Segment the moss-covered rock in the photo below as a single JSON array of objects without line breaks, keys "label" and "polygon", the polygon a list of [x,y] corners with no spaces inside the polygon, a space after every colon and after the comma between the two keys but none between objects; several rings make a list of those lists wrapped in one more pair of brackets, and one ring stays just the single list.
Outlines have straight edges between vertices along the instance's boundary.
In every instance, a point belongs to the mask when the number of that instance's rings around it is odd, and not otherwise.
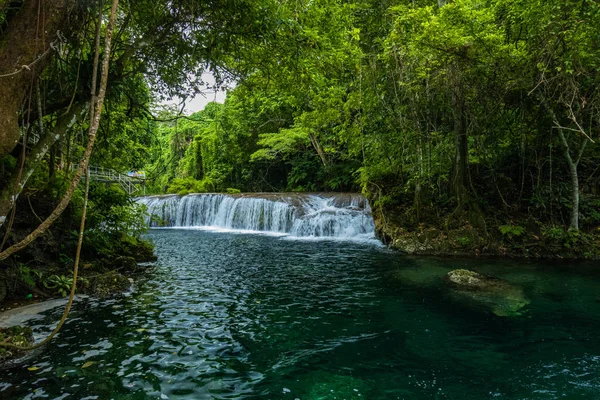
[{"label": "moss-covered rock", "polygon": [[477,289],[481,289],[492,285],[496,283],[496,280],[485,276],[473,271],[468,270],[464,269],[459,269],[448,272],[446,278],[450,283],[458,286],[462,288]]},{"label": "moss-covered rock", "polygon": [[111,272],[94,278],[91,283],[92,287],[92,295],[101,298],[105,298],[117,293],[125,292],[131,285],[131,281],[123,275],[115,272]]},{"label": "moss-covered rock", "polygon": [[522,289],[503,280],[496,278],[483,275],[473,271],[462,269],[449,271],[445,278],[446,282],[451,286],[451,297],[460,302],[466,303],[476,308],[482,308],[490,311],[496,315],[501,316],[516,316],[521,315],[521,310],[530,302],[524,294]]},{"label": "moss-covered rock", "polygon": [[[33,344],[33,333],[31,327],[21,326],[14,326],[9,328],[0,328],[0,342],[8,341],[6,342],[19,346],[28,346]],[[1,363],[19,356],[19,355],[23,353],[15,349],[0,346],[0,363]]]},{"label": "moss-covered rock", "polygon": [[117,257],[114,262],[114,266],[118,268],[122,268],[123,270],[128,272],[132,272],[137,270],[137,262],[135,258],[126,256],[120,256],[122,257]]}]

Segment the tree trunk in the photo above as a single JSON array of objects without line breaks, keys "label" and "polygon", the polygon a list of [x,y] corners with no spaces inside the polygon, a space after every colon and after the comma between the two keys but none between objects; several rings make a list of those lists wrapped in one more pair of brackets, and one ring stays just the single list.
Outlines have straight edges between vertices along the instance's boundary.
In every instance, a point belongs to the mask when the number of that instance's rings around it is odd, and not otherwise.
[{"label": "tree trunk", "polygon": [[580,161],[587,144],[590,139],[587,137],[582,138],[578,151],[574,159],[571,155],[571,149],[565,135],[563,126],[560,124],[556,114],[544,96],[540,96],[542,104],[550,115],[554,123],[554,128],[557,129],[560,141],[563,148],[565,158],[569,169],[569,173],[571,180],[571,199],[572,203],[569,230],[579,230],[579,207],[580,199],[578,173],[578,165]]},{"label": "tree trunk", "polygon": [[571,184],[572,196],[571,194],[572,201],[572,205],[570,223],[569,230],[579,230],[579,187],[577,167],[574,163],[569,163],[569,169],[571,180]]},{"label": "tree trunk", "polygon": [[328,166],[328,161],[326,156],[318,140],[314,134],[310,132],[309,136],[311,141],[311,143],[316,151],[322,162],[324,166]]},{"label": "tree trunk", "polygon": [[419,222],[421,218],[420,218],[422,203],[423,192],[422,191],[422,183],[424,176],[423,148],[423,146],[420,131],[419,129],[419,137],[417,143],[417,151],[418,178],[415,183],[414,197],[413,202],[413,209],[416,217],[416,221]]},{"label": "tree trunk", "polygon": [[[90,125],[88,131],[88,142],[80,164],[65,194],[50,216],[45,219],[38,227],[21,241],[0,252],[0,261],[4,260],[19,251],[26,247],[33,241],[47,230],[62,213],[70,202],[74,192],[79,183],[83,173],[87,170],[99,126],[104,99],[106,94],[112,37],[115,24],[118,4],[118,0],[113,0],[109,19],[106,28],[105,39],[104,58],[102,62],[101,78],[99,90],[96,97],[96,77],[98,68],[99,50],[99,30],[97,30],[96,47],[92,80],[90,111]],[[100,22],[102,19],[102,10],[100,10]]]},{"label": "tree trunk", "polygon": [[14,171],[10,178],[9,182],[0,192],[0,227],[4,223],[10,211],[16,202],[31,175],[40,164],[51,147],[59,140],[63,137],[68,130],[75,122],[77,118],[84,108],[84,104],[76,104],[71,107],[71,111],[58,119],[54,132],[46,129],[46,134],[42,137],[27,156],[21,176],[17,183],[18,175],[18,171]]},{"label": "tree trunk", "polygon": [[569,169],[569,173],[571,180],[571,197],[572,203],[569,230],[579,230],[579,207],[580,199],[578,173],[578,165],[587,144],[588,140],[584,138],[579,148],[578,153],[575,159],[571,158],[570,147],[565,136],[562,128],[558,128],[559,135]]},{"label": "tree trunk", "polygon": [[[0,158],[10,153],[16,146],[20,136],[20,131],[18,121],[19,113],[29,87],[40,74],[46,65],[52,42],[57,39],[57,32],[71,26],[73,22],[67,20],[75,4],[75,0],[25,0],[20,10],[11,18],[7,22],[7,28],[0,38],[0,76],[0,112]],[[45,56],[38,60],[41,55]]]}]

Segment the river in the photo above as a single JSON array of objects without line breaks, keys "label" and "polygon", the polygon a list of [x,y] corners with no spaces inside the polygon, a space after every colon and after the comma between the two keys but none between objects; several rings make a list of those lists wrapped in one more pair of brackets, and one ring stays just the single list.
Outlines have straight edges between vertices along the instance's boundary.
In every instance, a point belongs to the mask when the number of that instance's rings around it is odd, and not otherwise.
[{"label": "river", "polygon": [[[345,240],[342,235],[296,236],[276,231],[255,232],[218,226],[200,229],[154,229],[146,236],[154,242],[159,259],[154,269],[122,296],[107,300],[90,299],[79,302],[59,336],[40,353],[21,366],[0,371],[0,398],[5,399],[367,399],[593,399],[600,393],[600,294],[600,276],[591,265],[551,265],[547,263],[421,258],[403,256],[378,244],[364,228],[355,228],[360,240]],[[442,279],[448,271],[463,267],[504,279],[522,291],[523,301],[514,315],[504,316],[488,304],[456,295]],[[47,330],[63,310],[57,309],[35,323],[36,330]]]}]

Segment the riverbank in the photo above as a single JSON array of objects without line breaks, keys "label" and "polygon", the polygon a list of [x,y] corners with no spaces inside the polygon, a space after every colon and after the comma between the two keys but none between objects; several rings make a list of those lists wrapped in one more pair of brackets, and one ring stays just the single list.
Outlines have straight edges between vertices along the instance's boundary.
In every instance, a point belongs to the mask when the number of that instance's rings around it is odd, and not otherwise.
[{"label": "riverbank", "polygon": [[[56,308],[62,308],[67,302],[67,297],[57,297],[37,289],[34,282],[32,287],[25,283],[25,288],[30,289],[23,292],[15,291],[10,293],[9,297],[0,301],[0,342],[4,341],[20,346],[28,346],[42,339],[49,334],[50,330],[42,334],[34,332],[30,326],[31,322],[44,318],[41,314]],[[105,298],[117,295],[131,289],[135,278],[148,270],[149,264],[138,263],[133,257],[121,257],[116,263],[122,265],[113,270],[98,274],[92,274],[88,271],[84,272],[78,279],[76,301],[91,296],[97,298]],[[0,346],[0,369],[17,365],[25,361],[30,357],[30,353]],[[153,261],[157,259],[153,254],[152,257],[144,257],[144,261]],[[67,288],[66,286],[61,289],[60,295],[64,295]],[[73,281],[65,279],[64,285],[69,284]],[[30,291],[35,293],[29,293],[23,298],[24,293]],[[37,285],[43,285],[42,281]]]},{"label": "riverbank", "polygon": [[458,257],[502,257],[536,259],[569,260],[600,260],[600,229],[595,232],[570,231],[556,226],[539,226],[532,230],[520,225],[503,225],[488,223],[484,229],[478,229],[468,223],[452,227],[429,224],[405,224],[399,216],[392,213],[384,214],[380,212],[374,212],[375,231],[379,239],[390,248],[406,254],[416,255]]},{"label": "riverbank", "polygon": [[[31,322],[42,319],[45,312],[64,306],[67,302],[67,297],[42,296],[30,293],[23,299],[15,298],[14,295],[0,302],[0,342],[4,341],[20,346],[28,346],[41,339],[41,337],[36,337],[30,326]],[[117,295],[131,289],[135,279],[146,272],[156,257],[144,257],[145,263],[139,263],[132,257],[121,257],[121,260],[116,260],[122,265],[115,269],[104,273],[92,275],[88,272],[84,272],[78,279],[77,293],[75,301],[90,297],[102,299]],[[25,353],[21,351],[0,346],[0,369],[4,366],[19,363],[22,357],[26,358]],[[44,336],[50,332],[44,332]]]},{"label": "riverbank", "polygon": [[[142,239],[141,235],[147,230],[143,218],[143,209],[135,204],[128,195],[117,187],[93,183],[90,187],[90,202],[81,252],[77,293],[103,297],[127,289],[130,285],[129,279],[144,269],[138,264],[155,260],[152,244]],[[69,293],[72,283],[72,273],[77,244],[81,208],[77,198],[53,225],[28,246],[0,263],[0,308],[7,308],[41,300],[64,297]],[[39,215],[49,215],[55,208],[55,195],[47,192],[59,184],[55,182],[40,192],[19,198],[14,222],[7,233],[8,224],[2,227],[0,234],[6,241],[5,248],[22,240],[40,223]],[[76,197],[82,194],[78,191]]]},{"label": "riverbank", "polygon": [[417,209],[411,203],[398,206],[386,206],[372,196],[369,204],[363,195],[356,193],[242,193],[232,194],[198,193],[184,196],[174,195],[151,196],[138,198],[139,203],[145,205],[153,216],[146,221],[154,227],[213,228],[267,232],[303,237],[330,237],[340,239],[377,238],[391,248],[407,254],[423,255],[474,257],[503,257],[568,260],[596,260],[600,255],[600,230],[587,227],[579,231],[571,231],[525,214],[503,213],[488,207],[485,212],[492,213],[492,218],[474,205],[460,212],[437,208],[432,204]]},{"label": "riverbank", "polygon": [[[5,342],[19,346],[31,346],[36,340],[42,340],[42,337],[35,338],[33,330],[30,326],[37,321],[42,320],[45,313],[66,305],[68,300],[67,298],[60,298],[41,301],[34,300],[28,304],[21,304],[15,303],[13,308],[8,308],[0,309],[0,342],[7,341]],[[18,362],[19,358],[26,357],[26,352],[0,346],[0,369],[8,365],[13,365]],[[73,301],[78,302],[83,297],[78,295]],[[43,336],[49,334],[49,332],[43,332]]]},{"label": "riverbank", "polygon": [[[142,257],[123,256],[112,260],[110,269],[106,266],[107,262],[103,260],[103,268],[93,263],[85,263],[79,275],[77,285],[77,293],[100,298],[105,298],[120,293],[129,289],[135,278],[143,274],[157,258],[153,255]],[[9,287],[4,298],[0,299],[0,312],[5,312],[12,309],[31,305],[48,300],[61,299],[67,294],[73,279],[64,275],[50,275],[40,265],[20,274],[27,274],[27,277],[15,275],[15,271],[9,270],[0,272],[0,277]],[[33,270],[35,278],[28,279]]]}]

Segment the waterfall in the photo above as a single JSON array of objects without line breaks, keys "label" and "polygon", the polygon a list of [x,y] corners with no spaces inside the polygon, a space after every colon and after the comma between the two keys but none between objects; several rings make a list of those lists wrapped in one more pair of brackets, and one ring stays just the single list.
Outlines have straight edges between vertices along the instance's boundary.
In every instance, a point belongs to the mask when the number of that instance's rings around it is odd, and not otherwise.
[{"label": "waterfall", "polygon": [[364,196],[357,194],[327,194],[264,193],[231,195],[223,194],[194,194],[183,196],[173,195],[140,197],[136,201],[147,206],[149,215],[147,221],[150,227],[223,229],[227,230],[260,232],[277,234],[301,238],[375,239],[374,225],[369,204]]}]

